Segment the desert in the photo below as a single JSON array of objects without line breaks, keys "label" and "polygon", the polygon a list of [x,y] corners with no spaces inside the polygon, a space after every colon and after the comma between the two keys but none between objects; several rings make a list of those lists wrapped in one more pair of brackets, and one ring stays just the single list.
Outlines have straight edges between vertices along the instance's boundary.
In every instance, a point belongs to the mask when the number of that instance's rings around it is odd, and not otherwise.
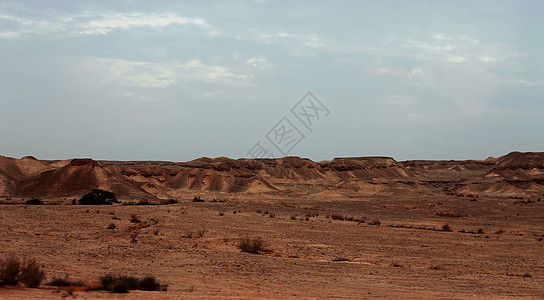
[{"label": "desert", "polygon": [[[522,297],[535,299],[544,297],[544,219],[544,153],[513,152],[503,157],[464,161],[397,161],[389,157],[340,158],[318,162],[296,157],[273,159],[254,159],[204,158],[182,163],[166,162],[98,161],[87,159],[48,161],[27,157],[20,159],[0,157],[1,194],[0,217],[2,232],[0,248],[4,260],[10,255],[35,259],[46,276],[38,288],[4,285],[0,289],[2,299],[57,299],[63,297],[90,299],[165,299],[188,298],[248,299],[333,298],[354,299],[371,298],[502,299]],[[153,276],[165,289],[155,291],[130,290],[125,294],[95,289],[106,274],[138,277]],[[78,200],[95,189],[115,194],[117,202],[110,205],[81,205]],[[83,284],[57,287],[48,285],[55,278]]]}]

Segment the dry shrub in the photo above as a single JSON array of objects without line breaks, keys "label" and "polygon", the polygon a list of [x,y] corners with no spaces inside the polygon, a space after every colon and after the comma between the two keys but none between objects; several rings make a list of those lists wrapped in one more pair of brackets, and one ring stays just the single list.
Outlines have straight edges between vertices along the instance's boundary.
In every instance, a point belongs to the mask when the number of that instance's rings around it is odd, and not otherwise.
[{"label": "dry shrub", "polygon": [[18,258],[11,254],[6,260],[0,263],[0,283],[7,285],[17,285],[21,269],[21,262]]},{"label": "dry shrub", "polygon": [[166,291],[166,285],[162,285],[156,280],[154,276],[147,276],[141,279],[131,276],[121,275],[117,276],[110,274],[100,277],[100,286],[97,288],[100,290],[105,290],[110,291],[116,293],[128,293],[129,290],[161,291]]},{"label": "dry shrub", "polygon": [[445,224],[442,226],[442,230],[447,232],[451,232],[452,230],[449,224]]},{"label": "dry shrub", "polygon": [[110,223],[107,228],[108,229],[112,229],[112,230],[116,228],[116,225],[114,223]]},{"label": "dry shrub", "polygon": [[39,287],[45,276],[45,272],[41,270],[39,264],[33,259],[25,259],[22,261],[13,255],[11,255],[5,260],[0,263],[0,283],[8,285],[17,285],[20,281],[26,286],[32,288]]},{"label": "dry shrub", "polygon": [[243,252],[255,254],[259,254],[259,253],[267,251],[265,247],[265,243],[262,239],[258,238],[252,239],[246,238],[241,240],[238,246],[239,249]]},{"label": "dry shrub", "polygon": [[44,279],[45,275],[45,271],[41,270],[39,264],[33,259],[25,259],[22,264],[20,274],[20,281],[26,286],[31,288],[35,288],[39,286]]},{"label": "dry shrub", "polygon": [[30,205],[42,205],[44,204],[42,200],[41,199],[36,197],[32,197],[32,198],[26,201],[25,204]]},{"label": "dry shrub", "polygon": [[203,237],[207,230],[203,228],[201,228],[194,231],[187,231],[183,237],[186,238],[192,239],[193,238],[199,238]]},{"label": "dry shrub", "polygon": [[381,225],[381,221],[379,219],[375,219],[375,220],[369,223],[369,225],[374,225],[379,226]]},{"label": "dry shrub", "polygon": [[135,223],[139,223],[141,222],[138,217],[138,216],[134,214],[132,215],[131,216],[130,222]]},{"label": "dry shrub", "polygon": [[345,220],[345,217],[339,214],[332,214],[331,217],[334,220]]},{"label": "dry shrub", "polygon": [[61,287],[80,286],[86,286],[85,282],[81,281],[73,281],[69,279],[68,275],[67,274],[64,278],[56,277],[50,281],[45,285],[52,286]]}]

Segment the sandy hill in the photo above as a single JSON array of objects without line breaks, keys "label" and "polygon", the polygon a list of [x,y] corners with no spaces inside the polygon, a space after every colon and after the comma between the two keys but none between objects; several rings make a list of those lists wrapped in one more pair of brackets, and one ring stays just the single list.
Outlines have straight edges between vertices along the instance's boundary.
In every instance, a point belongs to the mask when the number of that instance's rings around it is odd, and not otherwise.
[{"label": "sandy hill", "polygon": [[538,196],[544,194],[544,153],[526,153],[514,152],[502,157],[483,160],[451,161],[427,161],[419,160],[398,162],[391,157],[366,157],[338,158],[328,161],[315,162],[306,158],[286,157],[275,159],[257,159],[201,158],[187,162],[119,161],[96,161],[90,158],[59,161],[45,161],[30,157],[19,159],[0,156],[0,197],[78,197],[91,190],[97,188],[113,191],[123,199],[165,199],[185,197],[201,194],[255,194],[274,197],[309,196],[335,198],[375,195],[402,195],[411,193],[504,196]]}]

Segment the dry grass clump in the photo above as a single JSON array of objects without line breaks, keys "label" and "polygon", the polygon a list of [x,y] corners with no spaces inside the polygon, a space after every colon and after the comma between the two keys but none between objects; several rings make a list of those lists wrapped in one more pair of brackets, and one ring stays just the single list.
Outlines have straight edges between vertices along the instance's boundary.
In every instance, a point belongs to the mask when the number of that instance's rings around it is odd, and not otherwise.
[{"label": "dry grass clump", "polygon": [[45,277],[45,272],[41,270],[39,264],[33,259],[25,259],[22,261],[13,255],[11,255],[5,260],[0,262],[0,284],[11,285],[16,285],[20,282],[26,286],[31,288],[35,288],[39,286]]},{"label": "dry grass clump", "polygon": [[379,219],[375,219],[375,220],[367,224],[372,225],[379,226],[381,225],[381,221]]},{"label": "dry grass clump", "polygon": [[259,254],[263,252],[267,252],[268,251],[265,247],[265,243],[261,238],[249,239],[251,238],[246,238],[241,240],[238,246],[239,249],[243,252],[255,254]]},{"label": "dry grass clump", "polygon": [[85,282],[81,281],[74,281],[70,280],[68,275],[67,274],[64,278],[56,277],[50,281],[45,285],[59,287],[82,286],[86,286]]},{"label": "dry grass clump", "polygon": [[134,214],[132,215],[131,216],[130,222],[135,223],[139,223],[141,222],[137,215]]},{"label": "dry grass clump", "polygon": [[435,214],[442,217],[459,218],[464,217],[458,212],[454,212],[456,213],[450,212],[439,212]]},{"label": "dry grass clump", "polygon": [[341,220],[341,221],[345,220],[345,217],[343,215],[337,214],[333,214],[330,216],[332,220]]},{"label": "dry grass clump", "polygon": [[159,291],[166,291],[166,285],[162,285],[156,280],[154,276],[147,276],[141,279],[132,276],[120,275],[116,276],[111,274],[108,274],[100,277],[100,286],[96,289],[101,290],[105,290],[116,293],[128,293],[129,290]]},{"label": "dry grass clump", "polygon": [[0,262],[0,283],[7,285],[17,285],[19,278],[21,266],[21,262],[20,259],[10,254],[6,260]]},{"label": "dry grass clump", "polygon": [[187,238],[191,238],[189,239],[195,238],[199,238],[203,237],[207,230],[203,228],[198,229],[193,231],[187,231],[186,234],[182,237]]}]

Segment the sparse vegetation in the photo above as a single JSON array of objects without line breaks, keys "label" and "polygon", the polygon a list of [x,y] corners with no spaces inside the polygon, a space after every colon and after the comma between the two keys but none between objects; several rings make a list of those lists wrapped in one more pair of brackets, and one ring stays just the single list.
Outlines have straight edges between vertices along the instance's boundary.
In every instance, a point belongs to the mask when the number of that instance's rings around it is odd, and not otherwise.
[{"label": "sparse vegetation", "polygon": [[251,238],[246,238],[241,240],[238,246],[239,249],[243,252],[255,254],[259,254],[262,252],[268,251],[265,248],[265,243],[261,238],[249,239]]},{"label": "sparse vegetation", "polygon": [[452,230],[449,224],[445,223],[447,224],[445,224],[442,226],[442,230],[447,232],[451,232]]},{"label": "sparse vegetation", "polygon": [[18,258],[13,255],[9,255],[5,260],[0,262],[0,283],[7,285],[17,285],[21,269],[21,262]]},{"label": "sparse vegetation", "polygon": [[105,290],[116,293],[128,293],[129,290],[161,291],[166,291],[166,285],[162,285],[156,280],[154,276],[147,276],[141,279],[131,276],[121,275],[117,276],[110,274],[100,277],[100,286],[97,288],[100,290]]},{"label": "sparse vegetation", "polygon": [[204,202],[206,201],[200,198],[202,197],[198,196],[196,197],[194,197],[192,201],[193,202]]},{"label": "sparse vegetation", "polygon": [[25,259],[22,264],[19,278],[22,283],[26,286],[31,288],[35,288],[39,286],[44,279],[45,273],[34,259]]},{"label": "sparse vegetation", "polygon": [[137,238],[139,234],[139,231],[135,231],[130,234],[132,244],[133,243],[137,243]]},{"label": "sparse vegetation", "polygon": [[333,214],[330,216],[332,220],[343,220],[341,221],[345,220],[344,216],[339,214]]},{"label": "sparse vegetation", "polygon": [[378,219],[377,219],[373,220],[373,221],[368,224],[370,225],[374,225],[379,226],[381,225],[381,221]]},{"label": "sparse vegetation", "polygon": [[194,238],[199,238],[203,237],[206,232],[206,229],[202,228],[199,229],[194,231],[187,231],[185,235],[182,237],[191,239]]},{"label": "sparse vegetation", "polygon": [[111,229],[112,230],[116,228],[116,225],[114,223],[110,223],[107,228],[107,229]]},{"label": "sparse vegetation", "polygon": [[454,212],[456,213],[450,212],[439,212],[435,214],[442,217],[459,218],[464,217],[458,212]]},{"label": "sparse vegetation", "polygon": [[30,205],[42,205],[44,204],[42,200],[41,199],[36,197],[32,197],[32,198],[26,201],[25,204]]},{"label": "sparse vegetation", "polygon": [[115,194],[115,193],[99,189],[95,189],[91,192],[86,194],[79,200],[79,204],[82,205],[110,205],[114,203],[119,203]]},{"label": "sparse vegetation", "polygon": [[174,199],[170,199],[166,201],[160,204],[166,205],[177,204],[179,203],[179,201]]},{"label": "sparse vegetation", "polygon": [[16,285],[21,282],[28,287],[35,288],[39,286],[45,277],[45,272],[41,270],[39,265],[33,258],[25,259],[22,261],[14,255],[10,255],[5,260],[0,262],[0,284],[11,285]]},{"label": "sparse vegetation", "polygon": [[70,280],[68,275],[67,274],[64,278],[56,277],[50,281],[45,285],[52,286],[60,287],[79,286],[86,286],[85,282],[81,281],[74,281]]},{"label": "sparse vegetation", "polygon": [[135,205],[139,205],[141,206],[148,205],[152,204],[146,199],[142,199],[138,201]]},{"label": "sparse vegetation", "polygon": [[138,217],[137,215],[133,214],[131,216],[130,222],[135,223],[140,223],[141,221]]}]

